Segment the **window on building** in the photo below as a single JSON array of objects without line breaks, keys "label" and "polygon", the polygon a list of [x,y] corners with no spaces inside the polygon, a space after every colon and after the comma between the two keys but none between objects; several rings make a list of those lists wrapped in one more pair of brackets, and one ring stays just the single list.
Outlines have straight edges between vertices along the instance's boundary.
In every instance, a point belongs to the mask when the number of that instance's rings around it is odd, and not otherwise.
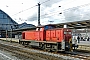
[{"label": "window on building", "polygon": [[7,16],[5,15],[3,15],[3,18],[7,18]]},{"label": "window on building", "polygon": [[0,19],[3,19],[3,14],[0,14]]}]

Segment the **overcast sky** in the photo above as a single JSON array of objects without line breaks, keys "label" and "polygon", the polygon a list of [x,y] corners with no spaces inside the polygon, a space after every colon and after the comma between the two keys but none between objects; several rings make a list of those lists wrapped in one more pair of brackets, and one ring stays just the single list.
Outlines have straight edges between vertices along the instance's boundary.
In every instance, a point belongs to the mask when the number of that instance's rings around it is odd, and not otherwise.
[{"label": "overcast sky", "polygon": [[[37,25],[37,21],[38,9],[37,3],[41,2],[39,3],[41,3],[40,7],[41,5],[41,11],[40,15],[41,13],[41,17],[40,21],[41,19],[41,24],[43,25],[52,23],[54,24],[59,23],[70,22],[77,21],[86,20],[90,19],[90,0],[0,0],[0,9],[7,13],[8,15],[18,23],[28,22],[26,23],[30,24]],[[61,13],[63,14],[58,14]],[[49,22],[52,21],[54,22]],[[62,7],[59,7],[60,6]]]}]

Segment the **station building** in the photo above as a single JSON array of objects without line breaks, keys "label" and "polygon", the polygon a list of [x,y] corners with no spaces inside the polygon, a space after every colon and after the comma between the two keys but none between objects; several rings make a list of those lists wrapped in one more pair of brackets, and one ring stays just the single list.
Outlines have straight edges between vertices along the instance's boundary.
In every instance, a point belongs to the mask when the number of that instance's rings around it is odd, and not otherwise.
[{"label": "station building", "polygon": [[[10,37],[10,32],[11,30],[24,28],[31,27],[36,27],[34,25],[25,23],[19,24],[12,19],[9,15],[0,9],[0,37]],[[15,35],[11,36],[14,37],[14,36]]]}]

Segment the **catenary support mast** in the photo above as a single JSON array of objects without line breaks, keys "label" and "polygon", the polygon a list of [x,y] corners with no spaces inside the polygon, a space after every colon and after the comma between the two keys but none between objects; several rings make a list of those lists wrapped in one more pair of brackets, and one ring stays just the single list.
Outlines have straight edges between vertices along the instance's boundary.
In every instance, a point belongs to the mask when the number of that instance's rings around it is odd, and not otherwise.
[{"label": "catenary support mast", "polygon": [[38,26],[40,26],[40,3],[38,3]]}]

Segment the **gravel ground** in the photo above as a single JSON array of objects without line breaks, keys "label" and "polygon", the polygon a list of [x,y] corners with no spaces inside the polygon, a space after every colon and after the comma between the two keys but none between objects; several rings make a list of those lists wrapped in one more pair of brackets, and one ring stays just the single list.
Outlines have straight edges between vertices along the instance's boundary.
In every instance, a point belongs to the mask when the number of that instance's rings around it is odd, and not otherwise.
[{"label": "gravel ground", "polygon": [[23,59],[18,59],[18,58],[14,56],[15,55],[11,53],[6,51],[1,51],[0,49],[0,60],[21,60]]}]

